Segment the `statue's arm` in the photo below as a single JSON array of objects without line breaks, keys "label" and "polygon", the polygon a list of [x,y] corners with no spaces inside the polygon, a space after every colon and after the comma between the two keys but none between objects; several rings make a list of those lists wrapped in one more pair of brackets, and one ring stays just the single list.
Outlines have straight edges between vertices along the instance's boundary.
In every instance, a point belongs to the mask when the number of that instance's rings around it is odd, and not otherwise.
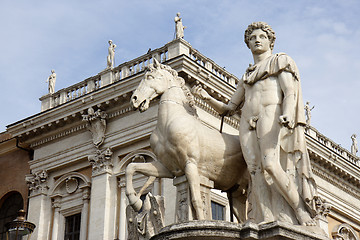
[{"label": "statue's arm", "polygon": [[239,105],[241,103],[244,96],[244,90],[242,86],[238,87],[238,88],[232,97],[228,104],[226,104],[222,102],[217,100],[211,96],[199,85],[194,87],[193,87],[192,91],[194,95],[195,95],[202,99],[215,109],[220,115],[232,115],[236,112],[234,112]]},{"label": "statue's arm", "polygon": [[278,76],[279,82],[283,93],[282,110],[282,115],[279,117],[280,123],[287,127],[292,128],[294,128],[295,124],[295,120],[296,98],[297,100],[296,91],[296,81],[293,77],[292,73],[283,71],[285,72],[281,72]]}]

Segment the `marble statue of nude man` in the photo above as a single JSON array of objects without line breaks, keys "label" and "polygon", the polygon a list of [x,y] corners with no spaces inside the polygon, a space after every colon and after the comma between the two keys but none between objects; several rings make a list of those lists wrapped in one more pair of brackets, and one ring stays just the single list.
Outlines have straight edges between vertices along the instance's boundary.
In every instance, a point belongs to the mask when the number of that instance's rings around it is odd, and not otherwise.
[{"label": "marble statue of nude man", "polygon": [[228,104],[223,103],[213,98],[200,86],[193,87],[193,92],[208,103],[222,115],[233,115],[237,109],[241,108],[241,115],[239,133],[243,154],[251,176],[251,186],[249,198],[250,209],[252,213],[247,212],[249,220],[257,223],[278,220],[275,216],[277,210],[272,205],[276,205],[277,199],[274,200],[274,192],[279,200],[283,200],[295,220],[295,224],[310,226],[316,225],[312,209],[313,205],[313,198],[316,193],[316,187],[312,173],[309,159],[306,149],[304,133],[305,119],[304,107],[302,101],[299,73],[294,61],[284,53],[272,54],[275,40],[275,33],[268,24],[261,22],[256,22],[249,25],[245,33],[245,42],[252,53],[254,62],[246,71],[239,83],[235,92]]}]

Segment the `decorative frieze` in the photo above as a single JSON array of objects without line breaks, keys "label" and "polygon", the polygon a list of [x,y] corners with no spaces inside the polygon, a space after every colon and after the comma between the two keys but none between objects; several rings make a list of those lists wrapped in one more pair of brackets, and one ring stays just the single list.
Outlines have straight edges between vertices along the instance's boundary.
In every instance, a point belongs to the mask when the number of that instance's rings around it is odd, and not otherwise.
[{"label": "decorative frieze", "polygon": [[30,174],[29,174],[25,176],[25,180],[28,186],[31,195],[42,194],[47,194],[47,192],[49,188],[47,183],[48,177],[47,171],[45,170],[43,170],[38,172]]},{"label": "decorative frieze", "polygon": [[343,180],[337,176],[332,174],[329,172],[314,164],[312,166],[313,173],[319,177],[330,183],[343,191],[357,198],[359,198],[360,194],[360,192],[358,188],[351,186]]}]

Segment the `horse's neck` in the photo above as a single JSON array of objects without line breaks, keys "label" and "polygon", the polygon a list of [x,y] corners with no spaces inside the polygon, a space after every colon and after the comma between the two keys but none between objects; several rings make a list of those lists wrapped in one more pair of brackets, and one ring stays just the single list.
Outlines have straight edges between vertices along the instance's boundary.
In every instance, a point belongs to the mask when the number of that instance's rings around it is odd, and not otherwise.
[{"label": "horse's neck", "polygon": [[178,103],[179,105],[183,105],[183,102],[187,101],[184,93],[181,87],[174,85],[175,86],[170,86],[162,95],[160,99],[160,104],[173,103]]},{"label": "horse's neck", "polygon": [[162,123],[167,122],[177,118],[182,115],[186,114],[186,110],[184,107],[184,103],[186,99],[185,95],[181,87],[176,86],[172,86],[162,94],[159,105],[158,120],[159,124],[164,124]]}]

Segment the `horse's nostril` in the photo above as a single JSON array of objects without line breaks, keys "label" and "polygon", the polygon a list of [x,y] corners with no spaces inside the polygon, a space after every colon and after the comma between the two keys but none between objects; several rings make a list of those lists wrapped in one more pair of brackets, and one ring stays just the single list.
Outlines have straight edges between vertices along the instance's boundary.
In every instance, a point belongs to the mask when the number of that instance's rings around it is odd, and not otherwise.
[{"label": "horse's nostril", "polygon": [[132,99],[135,101],[137,101],[137,96],[133,96]]}]

